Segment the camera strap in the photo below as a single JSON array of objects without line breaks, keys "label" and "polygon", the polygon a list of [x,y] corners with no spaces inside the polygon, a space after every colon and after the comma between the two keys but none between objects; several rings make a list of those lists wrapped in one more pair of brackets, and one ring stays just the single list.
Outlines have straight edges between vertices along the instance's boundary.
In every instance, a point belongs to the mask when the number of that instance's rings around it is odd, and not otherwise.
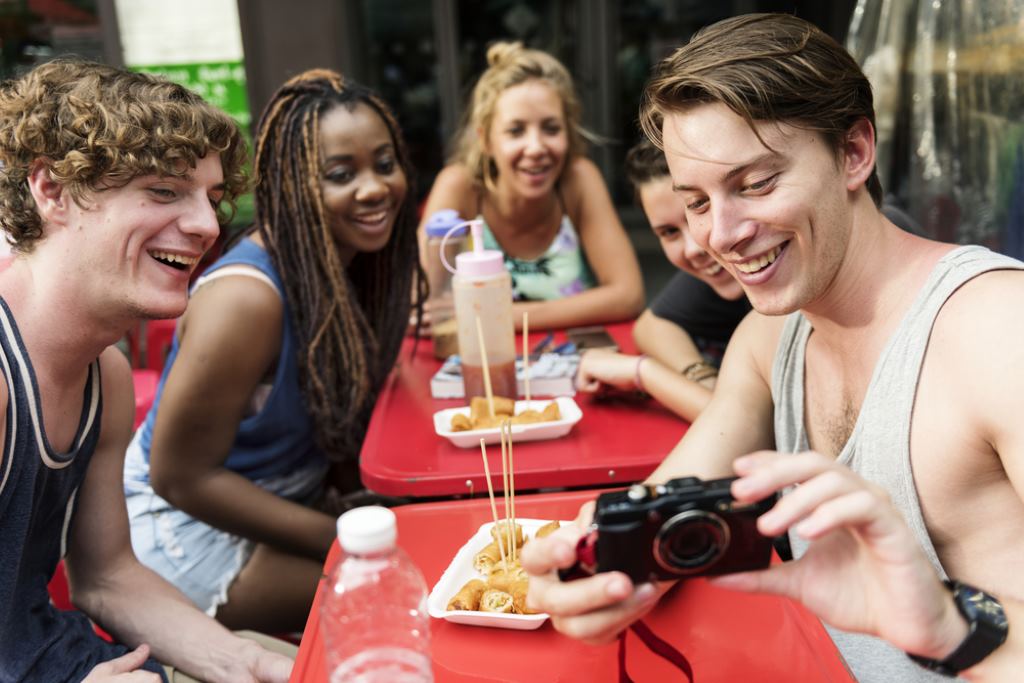
[{"label": "camera strap", "polygon": [[[685,675],[687,683],[693,683],[693,673],[691,665],[685,656],[669,643],[659,637],[642,621],[637,621],[629,627],[650,651],[664,659],[677,668]],[[626,648],[627,632],[623,631],[619,636],[618,662],[619,666],[619,683],[635,683],[626,670]]]}]

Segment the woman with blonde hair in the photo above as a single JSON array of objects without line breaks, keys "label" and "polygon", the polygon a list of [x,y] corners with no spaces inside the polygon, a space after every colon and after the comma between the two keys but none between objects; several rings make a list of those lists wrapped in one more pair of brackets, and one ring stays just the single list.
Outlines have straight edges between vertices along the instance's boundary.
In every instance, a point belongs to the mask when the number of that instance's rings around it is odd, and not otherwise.
[{"label": "woman with blonde hair", "polygon": [[532,327],[557,328],[634,318],[644,305],[643,287],[638,262],[596,165],[585,156],[587,134],[580,123],[580,106],[568,70],[552,55],[514,43],[502,42],[492,45],[487,52],[488,67],[476,83],[450,162],[438,175],[423,211],[424,224],[439,210],[454,209],[464,218],[483,218],[485,247],[501,250],[513,279],[517,323],[528,310]]}]

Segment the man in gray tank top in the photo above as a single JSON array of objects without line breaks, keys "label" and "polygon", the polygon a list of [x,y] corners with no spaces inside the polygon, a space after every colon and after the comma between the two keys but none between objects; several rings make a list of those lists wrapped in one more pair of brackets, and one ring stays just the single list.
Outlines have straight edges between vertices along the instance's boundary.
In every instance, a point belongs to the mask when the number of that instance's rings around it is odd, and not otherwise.
[{"label": "man in gray tank top", "polygon": [[[712,478],[740,474],[731,491],[741,501],[759,500],[777,490],[788,493],[758,524],[768,536],[789,532],[797,560],[767,570],[715,579],[734,589],[780,593],[801,601],[831,626],[834,639],[858,681],[884,683],[942,680],[935,672],[1007,681],[1020,671],[1024,621],[1024,545],[1017,534],[1024,524],[1024,318],[1012,307],[1024,298],[1024,264],[979,248],[942,244],[898,229],[880,211],[882,192],[875,168],[875,131],[871,87],[852,57],[822,31],[790,15],[747,15],[710,25],[660,65],[646,89],[639,119],[647,135],[665,150],[675,189],[684,197],[690,233],[740,282],[754,309],[731,339],[712,401],[651,479],[652,483],[689,475]],[[626,576],[614,572],[560,585],[551,570],[574,562],[573,542],[583,531],[571,528],[525,549],[522,560],[531,578],[530,605],[553,614],[556,627],[583,639],[605,641],[649,609],[666,586],[631,586]],[[1009,637],[994,598],[970,586],[998,596],[1012,625]],[[939,579],[959,581],[947,589]]]},{"label": "man in gray tank top", "polygon": [[[136,560],[130,541],[121,472],[134,414],[131,369],[114,343],[143,318],[177,318],[185,309],[189,276],[218,235],[221,203],[230,204],[245,188],[245,143],[234,121],[186,89],[157,78],[78,61],[60,60],[42,65],[0,88],[0,227],[15,256],[0,274],[0,553],[0,681],[167,681],[163,663],[207,681],[285,683],[292,661],[232,633],[194,607],[180,592]],[[63,558],[72,598],[80,611],[58,611],[49,601],[46,584]],[[109,644],[94,632],[91,618],[117,641]]]}]

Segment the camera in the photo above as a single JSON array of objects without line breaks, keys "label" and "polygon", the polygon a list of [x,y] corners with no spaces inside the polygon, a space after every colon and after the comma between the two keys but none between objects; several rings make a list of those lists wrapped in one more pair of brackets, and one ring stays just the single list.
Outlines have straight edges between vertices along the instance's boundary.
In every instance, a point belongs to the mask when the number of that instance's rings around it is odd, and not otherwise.
[{"label": "camera", "polygon": [[731,478],[704,481],[694,477],[686,477],[653,486],[638,484],[626,490],[602,494],[597,499],[593,531],[579,542],[577,566],[563,573],[563,578],[614,570],[624,572],[636,583],[723,574],[767,567],[771,557],[773,539],[762,535],[756,528],[756,519],[773,506],[777,495],[749,504],[737,503],[730,493]]}]

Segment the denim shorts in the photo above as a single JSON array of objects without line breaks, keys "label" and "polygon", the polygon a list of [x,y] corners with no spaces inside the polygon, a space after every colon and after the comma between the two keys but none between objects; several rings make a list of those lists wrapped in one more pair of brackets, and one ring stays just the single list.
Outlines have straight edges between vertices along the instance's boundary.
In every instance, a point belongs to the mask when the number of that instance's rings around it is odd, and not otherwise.
[{"label": "denim shorts", "polygon": [[[132,545],[139,560],[178,588],[201,610],[213,618],[219,606],[226,602],[229,588],[249,559],[255,546],[253,542],[208,525],[175,508],[146,485],[140,485],[127,478],[128,484],[126,493]],[[317,463],[286,475],[253,481],[261,488],[296,502],[305,503],[313,499],[321,490],[327,469],[326,463]],[[137,433],[128,450],[125,469],[139,466],[141,454]]]}]

